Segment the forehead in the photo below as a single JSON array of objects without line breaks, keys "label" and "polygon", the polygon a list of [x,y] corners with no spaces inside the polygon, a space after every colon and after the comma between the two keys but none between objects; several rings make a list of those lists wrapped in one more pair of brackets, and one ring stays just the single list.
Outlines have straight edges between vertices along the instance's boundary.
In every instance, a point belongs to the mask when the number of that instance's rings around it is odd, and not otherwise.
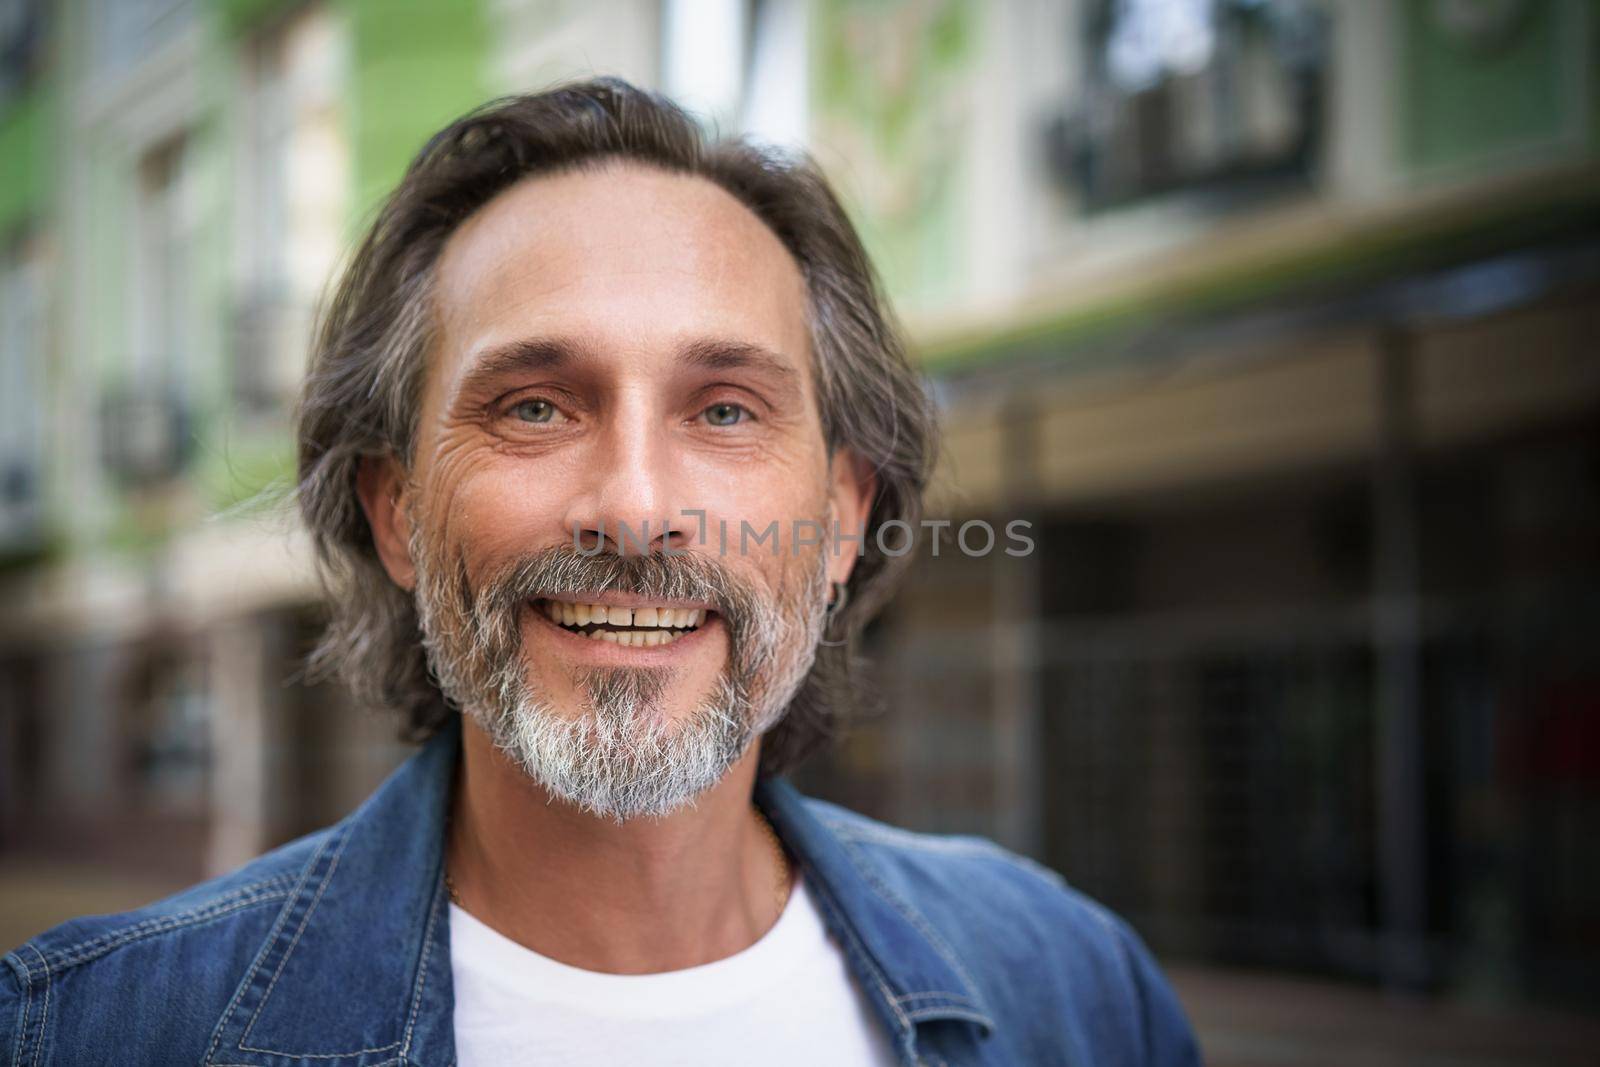
[{"label": "forehead", "polygon": [[527,179],[505,191],[466,221],[448,241],[438,263],[435,307],[441,329],[438,370],[450,378],[476,353],[532,337],[578,337],[595,350],[637,356],[708,337],[762,345],[805,365],[809,344],[805,326],[805,286],[797,264],[770,228],[730,194],[706,179],[629,164],[610,164],[603,167]]}]

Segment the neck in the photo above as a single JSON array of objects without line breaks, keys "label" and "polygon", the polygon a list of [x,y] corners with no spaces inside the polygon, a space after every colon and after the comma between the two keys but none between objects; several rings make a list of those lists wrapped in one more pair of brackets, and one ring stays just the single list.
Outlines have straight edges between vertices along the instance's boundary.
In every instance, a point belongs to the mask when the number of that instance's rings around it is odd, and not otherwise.
[{"label": "neck", "polygon": [[700,965],[735,954],[757,941],[775,921],[780,907],[775,889],[784,873],[754,810],[752,796],[760,746],[755,744],[716,786],[700,796],[694,805],[659,819],[634,819],[619,825],[554,799],[505,758],[470,717],[464,717],[462,763],[456,784],[446,852],[447,868],[462,907],[505,936],[552,959],[583,969],[620,974],[657,973]]}]

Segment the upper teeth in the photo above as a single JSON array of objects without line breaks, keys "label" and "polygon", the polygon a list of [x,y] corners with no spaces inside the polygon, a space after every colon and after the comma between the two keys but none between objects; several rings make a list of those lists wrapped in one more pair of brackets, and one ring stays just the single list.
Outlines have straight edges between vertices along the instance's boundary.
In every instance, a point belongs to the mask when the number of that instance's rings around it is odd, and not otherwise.
[{"label": "upper teeth", "polygon": [[704,609],[697,609],[647,606],[639,608],[547,600],[544,604],[545,613],[555,622],[569,626],[581,626],[593,623],[643,628],[680,629],[699,626],[704,618]]}]

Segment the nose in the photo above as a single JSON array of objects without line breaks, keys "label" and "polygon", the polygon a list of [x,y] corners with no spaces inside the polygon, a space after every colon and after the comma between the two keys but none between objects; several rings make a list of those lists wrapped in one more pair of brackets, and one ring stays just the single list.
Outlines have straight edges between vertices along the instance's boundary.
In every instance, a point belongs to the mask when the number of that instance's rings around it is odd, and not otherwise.
[{"label": "nose", "polygon": [[695,519],[682,513],[687,505],[669,435],[656,420],[620,410],[594,438],[585,461],[582,488],[574,497],[566,515],[566,533],[575,547],[586,553],[611,552],[623,555],[686,549],[690,541]]}]

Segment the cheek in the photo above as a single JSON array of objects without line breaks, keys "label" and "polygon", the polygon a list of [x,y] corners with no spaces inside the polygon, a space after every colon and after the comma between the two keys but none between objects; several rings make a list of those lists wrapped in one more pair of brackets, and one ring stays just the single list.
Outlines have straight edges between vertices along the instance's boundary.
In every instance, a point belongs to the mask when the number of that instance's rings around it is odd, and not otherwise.
[{"label": "cheek", "polygon": [[817,448],[774,448],[730,461],[727,457],[691,457],[684,463],[686,508],[704,509],[709,517],[725,517],[736,530],[741,519],[762,527],[777,519],[788,537],[787,526],[797,519],[819,517],[826,505],[828,470],[819,444]]},{"label": "cheek", "polygon": [[482,565],[549,546],[561,534],[560,477],[543,471],[535,478],[525,468],[481,453],[455,461],[441,463],[435,473],[432,510],[448,544],[461,546],[473,572]]}]

